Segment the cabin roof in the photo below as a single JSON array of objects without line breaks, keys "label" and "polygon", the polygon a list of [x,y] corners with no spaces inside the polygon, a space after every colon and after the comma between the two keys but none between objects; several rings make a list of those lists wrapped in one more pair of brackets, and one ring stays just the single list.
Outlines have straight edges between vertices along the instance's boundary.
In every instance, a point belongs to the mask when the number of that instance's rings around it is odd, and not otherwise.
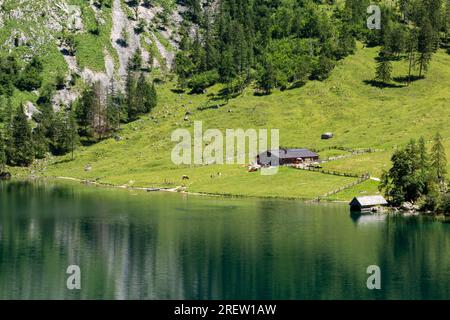
[{"label": "cabin roof", "polygon": [[281,159],[304,158],[311,158],[318,157],[318,154],[307,149],[303,148],[298,148],[296,149],[288,149],[270,150],[270,152]]},{"label": "cabin roof", "polygon": [[362,207],[371,206],[382,205],[386,205],[387,203],[386,199],[383,196],[379,195],[376,195],[372,196],[362,196],[353,198],[353,199],[349,204],[353,206],[354,205],[359,205]]}]

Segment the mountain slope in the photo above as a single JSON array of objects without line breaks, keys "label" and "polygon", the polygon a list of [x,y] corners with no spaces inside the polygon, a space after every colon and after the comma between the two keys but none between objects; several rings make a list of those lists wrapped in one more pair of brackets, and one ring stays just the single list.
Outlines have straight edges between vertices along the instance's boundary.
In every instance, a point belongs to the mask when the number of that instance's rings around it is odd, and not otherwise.
[{"label": "mountain slope", "polygon": [[[278,175],[265,177],[255,173],[247,173],[246,168],[238,165],[183,167],[175,166],[171,161],[171,152],[174,145],[170,140],[172,131],[179,128],[193,129],[193,120],[202,120],[204,128],[230,129],[243,128],[280,128],[281,145],[287,147],[306,147],[318,150],[322,158],[345,157],[322,164],[326,170],[360,175],[368,172],[374,177],[379,177],[381,170],[388,168],[391,149],[423,134],[429,141],[437,130],[446,138],[450,137],[449,120],[449,102],[450,56],[442,50],[433,55],[431,65],[426,77],[406,85],[405,78],[409,64],[404,60],[393,61],[393,84],[382,89],[371,84],[375,71],[375,60],[380,48],[368,48],[358,43],[357,53],[339,61],[328,79],[324,81],[307,81],[303,87],[282,91],[276,90],[269,96],[255,96],[253,86],[246,88],[242,94],[221,106],[222,100],[216,98],[225,85],[214,85],[204,94],[179,93],[175,77],[169,72],[180,40],[179,29],[187,8],[171,0],[157,0],[150,6],[139,5],[136,12],[131,3],[122,0],[88,1],[83,0],[33,1],[0,0],[0,50],[3,54],[13,52],[23,63],[36,53],[44,63],[43,86],[53,83],[57,75],[76,75],[79,80],[57,91],[53,100],[56,107],[67,105],[76,98],[88,82],[100,81],[105,89],[112,77],[120,84],[124,77],[126,64],[137,48],[141,51],[144,67],[154,66],[151,75],[158,80],[157,84],[159,105],[152,113],[124,126],[117,134],[122,139],[109,139],[89,147],[79,147],[73,161],[70,155],[37,162],[30,170],[32,174],[72,177],[109,184],[148,187],[174,187],[184,185],[188,191],[221,194],[310,198],[319,197],[358,181],[354,177],[334,175],[283,168]],[[332,198],[345,199],[355,193],[376,192],[377,181],[369,180]],[[73,33],[78,43],[75,56],[68,55],[61,39],[62,32],[66,29]],[[23,103],[28,106],[37,101],[38,93],[15,90],[13,98],[15,104]],[[356,155],[350,151],[367,148],[376,149],[375,153]],[[330,140],[320,140],[321,133],[332,131],[336,137]],[[141,19],[145,25],[144,31],[136,32]],[[87,165],[93,166],[91,171],[84,171]],[[190,180],[182,180],[183,175],[188,175]]]},{"label": "mountain slope", "polygon": [[[75,153],[75,160],[71,161],[70,156],[55,159],[44,173],[49,176],[67,176],[120,185],[149,187],[154,186],[170,187],[186,185],[188,191],[238,195],[279,196],[301,198],[313,198],[347,185],[357,179],[285,168],[276,175],[264,177],[256,173],[247,173],[246,168],[236,165],[217,165],[194,167],[178,167],[172,164],[170,156],[174,144],[170,140],[171,132],[181,126],[192,130],[194,119],[203,121],[204,131],[208,128],[280,128],[280,145],[291,147],[305,147],[322,150],[321,157],[350,153],[327,148],[344,147],[353,149],[371,148],[384,150],[371,154],[356,156],[324,164],[333,169],[333,164],[341,162],[336,171],[357,173],[370,172],[376,176],[386,167],[393,147],[423,134],[429,141],[437,130],[445,137],[450,137],[448,124],[450,120],[449,103],[450,55],[439,51],[433,60],[427,78],[400,87],[379,89],[367,83],[373,77],[375,66],[374,59],[378,49],[360,47],[355,55],[347,58],[334,70],[330,78],[322,82],[315,81],[308,83],[303,87],[282,92],[278,91],[270,96],[256,97],[250,88],[237,98],[230,100],[227,106],[217,109],[204,107],[215,105],[208,95],[180,95],[170,91],[176,86],[171,82],[158,85],[160,103],[151,116],[145,116],[136,122],[126,125],[120,135],[123,139],[118,142],[111,138],[92,147],[82,148]],[[357,187],[356,192],[376,192],[376,182],[370,180]],[[395,62],[395,78],[406,75],[406,61]],[[326,131],[335,132],[335,139],[321,141],[320,134]],[[83,171],[86,164],[92,165],[92,171]],[[190,112],[189,121],[183,121],[186,111]],[[186,174],[191,178],[186,182],[180,178]],[[210,90],[209,95],[221,88],[216,87]],[[352,192],[347,192],[342,199],[346,200]],[[367,161],[358,161],[359,157],[365,157]]]},{"label": "mountain slope", "polygon": [[[55,93],[54,106],[67,105],[77,97],[86,83],[100,81],[105,89],[112,78],[120,82],[124,76],[127,62],[137,49],[141,50],[144,66],[153,65],[155,74],[171,68],[178,37],[176,27],[183,19],[179,13],[184,11],[184,6],[176,6],[174,0],[158,0],[150,7],[139,6],[138,13],[146,27],[145,32],[136,33],[138,21],[133,20],[133,11],[129,3],[122,0],[94,1],[78,0],[59,0],[55,1],[41,0],[32,1],[0,0],[0,55],[13,54],[23,64],[36,54],[44,65],[42,89],[48,84],[54,84],[55,78],[59,75],[66,77],[66,87]],[[13,97],[15,104],[31,102],[35,104],[38,97],[37,93],[23,92],[16,90]],[[62,37],[64,33],[73,34],[76,42],[76,52],[74,56],[67,54],[67,47],[63,44]],[[159,16],[163,12],[167,12],[168,18],[163,25]],[[69,85],[69,80],[75,77],[82,78],[74,85]],[[124,36],[128,38],[127,46],[119,44]]]}]

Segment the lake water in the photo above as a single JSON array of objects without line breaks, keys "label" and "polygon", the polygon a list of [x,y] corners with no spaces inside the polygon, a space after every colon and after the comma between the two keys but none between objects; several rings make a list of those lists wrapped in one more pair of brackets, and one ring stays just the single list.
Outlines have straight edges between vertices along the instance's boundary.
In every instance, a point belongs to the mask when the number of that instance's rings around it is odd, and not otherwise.
[{"label": "lake water", "polygon": [[[98,188],[69,183],[43,182],[2,182],[0,186],[0,299],[363,299],[450,299],[450,225],[426,217],[372,216],[351,217],[346,204],[307,204],[303,202],[259,199],[233,199],[164,193],[150,193]],[[381,290],[368,290],[366,267],[377,264],[381,269]],[[70,265],[78,265],[81,270],[81,290],[68,290],[66,269]]]}]

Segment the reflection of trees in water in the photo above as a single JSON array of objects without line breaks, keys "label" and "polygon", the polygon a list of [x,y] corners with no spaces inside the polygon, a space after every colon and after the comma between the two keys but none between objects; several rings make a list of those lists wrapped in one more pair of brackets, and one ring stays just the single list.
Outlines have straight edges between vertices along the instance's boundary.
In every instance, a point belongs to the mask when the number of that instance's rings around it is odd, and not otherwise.
[{"label": "reflection of trees in water", "polygon": [[[81,189],[77,186],[61,187],[49,184],[25,184],[4,184],[0,188],[0,298],[42,298],[193,299],[205,298],[209,299],[364,298],[448,297],[449,240],[448,225],[430,222],[422,218],[388,217],[384,222],[355,224],[349,217],[346,205],[308,205],[293,201],[261,200],[217,200],[171,195],[133,197],[123,193],[100,192],[95,189]],[[67,276],[64,271],[69,264],[79,264],[82,272],[82,291],[70,293],[65,287]],[[366,287],[366,267],[372,264],[380,265],[382,272],[382,291],[370,292]],[[406,278],[411,282],[404,284]]]},{"label": "reflection of trees in water", "polygon": [[448,299],[450,295],[450,228],[444,224],[434,221],[432,217],[416,216],[409,217],[389,216],[387,222],[384,237],[384,246],[378,246],[378,253],[384,282],[392,285],[385,288],[385,298],[398,299],[410,298],[415,299]]}]

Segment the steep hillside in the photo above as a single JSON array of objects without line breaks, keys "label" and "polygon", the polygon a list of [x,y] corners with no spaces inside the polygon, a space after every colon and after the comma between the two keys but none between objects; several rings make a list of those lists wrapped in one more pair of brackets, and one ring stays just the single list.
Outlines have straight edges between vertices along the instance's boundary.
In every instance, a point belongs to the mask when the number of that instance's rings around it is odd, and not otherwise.
[{"label": "steep hillside", "polygon": [[[152,6],[139,6],[137,11],[139,19],[145,21],[142,32],[136,33],[139,21],[134,19],[135,12],[131,4],[122,0],[95,1],[91,0],[60,0],[54,1],[42,0],[32,1],[0,0],[0,54],[12,54],[23,63],[38,55],[44,66],[42,87],[53,83],[58,75],[66,76],[66,87],[55,94],[54,101],[55,107],[68,104],[77,98],[84,84],[100,81],[105,88],[112,78],[121,81],[125,74],[125,69],[128,61],[139,47],[144,64],[154,67],[155,74],[171,69],[178,37],[177,26],[183,19],[180,14],[185,8],[171,0],[161,0],[152,2]],[[17,103],[36,103],[39,94],[15,91],[13,100]],[[63,40],[63,34],[73,34],[76,44],[76,51],[74,55],[68,54],[68,49]],[[84,80],[73,85],[68,82],[75,77]],[[127,45],[122,44],[123,37],[127,37]],[[165,21],[161,20],[164,15]]]}]

